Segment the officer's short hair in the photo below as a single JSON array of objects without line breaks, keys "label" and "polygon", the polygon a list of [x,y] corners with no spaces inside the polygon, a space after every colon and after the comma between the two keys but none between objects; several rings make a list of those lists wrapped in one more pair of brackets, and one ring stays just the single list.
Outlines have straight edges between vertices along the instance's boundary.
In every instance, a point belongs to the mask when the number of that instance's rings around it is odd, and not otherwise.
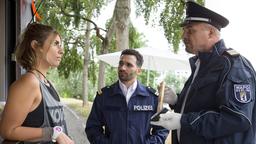
[{"label": "officer's short hair", "polygon": [[135,56],[137,60],[136,61],[137,66],[140,67],[142,66],[143,62],[144,62],[143,57],[137,50],[131,49],[126,49],[122,51],[121,56],[124,55],[131,55]]}]

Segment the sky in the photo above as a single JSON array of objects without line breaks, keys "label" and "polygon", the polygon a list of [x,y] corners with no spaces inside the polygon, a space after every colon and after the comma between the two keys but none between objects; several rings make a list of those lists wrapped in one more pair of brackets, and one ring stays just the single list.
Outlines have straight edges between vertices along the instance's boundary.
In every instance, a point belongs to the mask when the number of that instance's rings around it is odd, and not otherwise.
[{"label": "sky", "polygon": [[[225,28],[221,30],[221,37],[225,40],[226,46],[234,49],[247,58],[253,65],[256,70],[256,55],[254,51],[256,50],[256,46],[254,43],[256,36],[256,20],[254,15],[256,12],[256,7],[255,9],[256,1],[254,0],[242,0],[244,1],[236,0],[206,0],[206,7],[224,16],[229,19],[229,25]],[[157,26],[157,22],[153,28],[150,23],[149,25],[145,25],[143,17],[136,17],[134,13],[135,9],[133,5],[131,8],[131,20],[133,24],[137,29],[137,30],[145,35],[145,40],[147,40],[147,46],[155,48],[164,48],[168,49],[169,47],[168,43],[164,35],[162,27]],[[115,0],[107,8],[105,11],[96,21],[104,29],[104,22],[108,19],[112,17],[112,13],[114,8]],[[180,53],[185,53],[184,48],[181,48]]]},{"label": "sky", "polygon": [[236,50],[241,54],[247,58],[253,64],[255,69],[256,69],[256,51],[255,53],[256,47],[255,43],[256,41],[256,18],[255,20],[256,7],[255,9],[256,1],[254,0],[242,0],[244,1],[238,0],[206,0],[206,7],[207,7],[215,11],[229,19],[229,25],[225,28],[221,30],[221,35],[225,42],[227,47],[230,47]]}]

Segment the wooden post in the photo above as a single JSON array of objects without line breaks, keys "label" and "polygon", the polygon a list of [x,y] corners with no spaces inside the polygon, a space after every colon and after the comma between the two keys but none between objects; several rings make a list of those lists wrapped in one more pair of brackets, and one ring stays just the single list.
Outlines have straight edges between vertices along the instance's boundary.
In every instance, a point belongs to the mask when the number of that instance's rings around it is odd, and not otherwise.
[{"label": "wooden post", "polygon": [[158,103],[157,112],[160,112],[162,110],[163,106],[164,91],[165,87],[165,83],[163,80],[160,84],[159,93],[158,99]]},{"label": "wooden post", "polygon": [[[158,99],[158,103],[157,112],[160,112],[163,108],[163,103],[164,93],[165,87],[165,83],[163,80],[160,84],[159,93]],[[165,144],[172,144],[171,131],[170,131],[168,136],[165,142]]]}]

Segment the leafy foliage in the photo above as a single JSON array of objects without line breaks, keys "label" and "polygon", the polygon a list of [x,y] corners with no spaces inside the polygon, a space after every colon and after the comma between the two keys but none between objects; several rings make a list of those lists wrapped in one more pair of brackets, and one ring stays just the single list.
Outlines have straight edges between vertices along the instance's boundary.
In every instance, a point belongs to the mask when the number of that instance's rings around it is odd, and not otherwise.
[{"label": "leafy foliage", "polygon": [[[142,0],[136,0],[135,3],[137,10],[136,8],[136,13],[139,15],[143,15],[146,21],[146,23],[149,23],[149,21],[153,13],[159,13],[158,10],[161,10],[159,23],[162,27],[163,25],[165,35],[168,41],[173,47],[174,52],[176,52],[179,50],[179,46],[181,38],[181,31],[180,24],[184,18],[185,16],[185,2],[182,0],[146,0],[140,1]],[[197,2],[202,4],[205,0],[196,0]]]},{"label": "leafy foliage", "polygon": [[[47,75],[47,78],[50,79],[59,93],[61,97],[68,98],[72,98],[81,99],[82,97],[82,73],[81,71],[77,72],[71,72],[69,78],[67,79],[62,76],[59,75],[57,69],[51,69]],[[93,100],[96,92],[96,87],[90,82],[92,81],[88,81],[88,85],[90,90],[88,95],[88,99],[91,101]]]},{"label": "leafy foliage", "polygon": [[[141,74],[142,75],[139,75],[138,79],[142,84],[147,85],[148,82],[148,86],[149,86],[156,89],[157,87],[155,84],[155,78],[159,76],[159,74],[157,72],[153,71],[143,70]],[[149,79],[147,83],[147,80],[148,75],[149,73]]]},{"label": "leafy foliage", "polygon": [[118,79],[117,68],[109,66],[108,64],[106,67],[106,75],[105,82],[106,80],[106,85],[110,85],[117,81]]},{"label": "leafy foliage", "polygon": [[144,44],[146,43],[144,39],[145,38],[145,34],[144,36],[143,34],[138,32],[136,28],[131,24],[130,23],[129,30],[129,48],[138,48],[146,45]]},{"label": "leafy foliage", "polygon": [[83,63],[81,54],[78,53],[75,44],[72,48],[68,49],[66,47],[60,66],[58,67],[59,73],[60,75],[66,77],[64,78],[68,78],[71,72],[77,72],[82,71],[83,67]]},{"label": "leafy foliage", "polygon": [[[85,44],[84,40],[85,36],[85,29],[86,23],[85,18],[90,17],[90,15],[98,16],[101,9],[110,1],[106,0],[96,0],[92,1],[88,0],[48,0],[44,1],[38,12],[42,15],[43,19],[42,23],[50,25],[56,28],[58,32],[62,35],[62,40],[64,43],[65,54],[61,64],[58,69],[60,76],[65,76],[63,77],[68,78],[71,73],[81,71],[83,67],[83,55]],[[93,68],[95,67],[90,67]]]},{"label": "leafy foliage", "polygon": [[175,93],[180,93],[183,87],[185,82],[187,79],[187,77],[183,76],[178,76],[174,74],[176,73],[168,73],[164,80],[166,83],[166,85],[172,88],[177,92]]},{"label": "leafy foliage", "polygon": [[164,29],[165,35],[169,43],[171,43],[173,46],[174,51],[177,52],[179,48],[179,45],[181,37],[181,33],[180,24],[183,18],[183,16],[184,4],[179,1],[172,1],[174,0],[166,2],[165,8],[161,14],[160,17],[160,22]]},{"label": "leafy foliage", "polygon": [[71,73],[69,79],[61,78],[63,77],[59,76],[58,71],[56,69],[52,69],[47,75],[47,78],[50,79],[55,86],[61,97],[72,97],[77,98],[81,97],[82,91],[81,86],[80,86],[82,82],[81,79],[82,79],[82,75],[81,72],[73,73]]},{"label": "leafy foliage", "polygon": [[[61,35],[64,43],[64,49],[65,53],[61,64],[58,68],[58,72],[55,70],[49,74],[50,79],[54,80],[62,96],[69,97],[81,98],[82,92],[82,74],[85,42],[84,41],[86,25],[85,19],[92,16],[95,17],[99,15],[103,7],[112,0],[48,0],[44,2],[38,11],[43,19],[42,23],[50,25],[56,28]],[[143,14],[148,24],[153,12],[159,13],[159,9],[162,10],[159,17],[159,23],[164,27],[166,39],[174,46],[174,50],[177,51],[181,35],[181,31],[179,27],[179,24],[184,16],[184,5],[181,1],[163,0],[136,0],[138,14]],[[90,47],[89,51],[90,55],[90,61],[88,71],[89,100],[93,99],[96,90],[95,86],[97,82],[98,64],[93,60],[95,54],[99,54],[101,50],[101,41],[93,34],[90,39]],[[129,48],[137,48],[145,46],[144,35],[140,33],[130,24],[129,33]],[[106,83],[111,84],[117,80],[117,69],[109,66],[106,67]],[[154,83],[154,78],[159,75],[151,70],[149,78],[150,78],[150,85]],[[142,83],[146,84],[147,76],[147,72],[143,72],[139,79]],[[116,51],[115,46],[115,39],[112,39],[109,51],[110,53]],[[36,1],[36,5],[38,5],[38,1]],[[108,27],[108,22],[105,27]],[[204,0],[197,0],[201,2]]]},{"label": "leafy foliage", "polygon": [[[84,43],[86,21],[84,19],[88,17],[91,14],[96,16],[100,13],[100,9],[109,1],[99,0],[92,1],[86,0],[50,0],[44,2],[39,11],[43,18],[42,24],[43,23],[51,25],[57,29],[62,36],[62,40],[64,45],[64,53],[62,61],[58,69],[58,77],[56,73],[56,70],[52,70],[50,75],[57,85],[60,92],[62,96],[66,97],[70,97],[81,98],[82,94],[82,74],[84,54],[85,41]],[[100,53],[102,45],[101,41],[96,35],[92,35],[90,39],[90,47],[89,51],[90,57],[88,71],[89,100],[92,99],[95,94],[95,85],[97,84],[98,64],[94,60],[95,54]],[[145,45],[145,41],[143,41],[143,35],[136,30],[131,24],[130,26],[129,37],[130,43],[130,47],[137,48]],[[109,66],[107,66],[106,75],[106,82],[109,84],[115,82],[117,79],[117,74],[116,69]],[[110,48],[108,52],[112,52],[116,51],[115,46],[115,39],[112,39]],[[110,23],[106,23],[106,27],[108,27]]]}]

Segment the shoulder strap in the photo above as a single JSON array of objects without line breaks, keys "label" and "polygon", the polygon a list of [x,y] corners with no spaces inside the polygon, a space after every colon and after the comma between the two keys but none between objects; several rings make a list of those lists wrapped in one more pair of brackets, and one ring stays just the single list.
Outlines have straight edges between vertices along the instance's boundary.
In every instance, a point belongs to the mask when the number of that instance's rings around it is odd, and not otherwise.
[{"label": "shoulder strap", "polygon": [[[226,57],[230,63],[230,68],[231,68],[233,64],[233,60],[231,60],[235,57],[238,57],[239,56],[247,68],[250,69],[250,73],[251,73],[255,80],[255,85],[256,83],[256,73],[253,67],[249,61],[244,57],[238,53],[238,52],[231,48],[230,48],[223,53],[224,57]],[[227,72],[228,73],[230,70]]]},{"label": "shoulder strap", "polygon": [[149,86],[147,86],[146,89],[151,93],[155,95],[158,95],[158,92],[156,90]]},{"label": "shoulder strap", "polygon": [[234,49],[228,49],[224,51],[223,54],[222,54],[226,61],[225,62],[227,63],[228,69],[227,67],[226,71],[223,72],[220,85],[219,88],[221,88],[226,78],[232,67],[233,63],[232,57],[235,56],[239,56],[232,50]]},{"label": "shoulder strap", "polygon": [[226,50],[225,50],[223,54],[226,55],[233,57],[236,57],[240,55],[240,53],[239,53],[235,50],[231,48],[230,48]]},{"label": "shoulder strap", "polygon": [[27,71],[32,74],[38,79],[40,83],[44,83],[43,82],[39,77],[37,74],[32,71]]}]

